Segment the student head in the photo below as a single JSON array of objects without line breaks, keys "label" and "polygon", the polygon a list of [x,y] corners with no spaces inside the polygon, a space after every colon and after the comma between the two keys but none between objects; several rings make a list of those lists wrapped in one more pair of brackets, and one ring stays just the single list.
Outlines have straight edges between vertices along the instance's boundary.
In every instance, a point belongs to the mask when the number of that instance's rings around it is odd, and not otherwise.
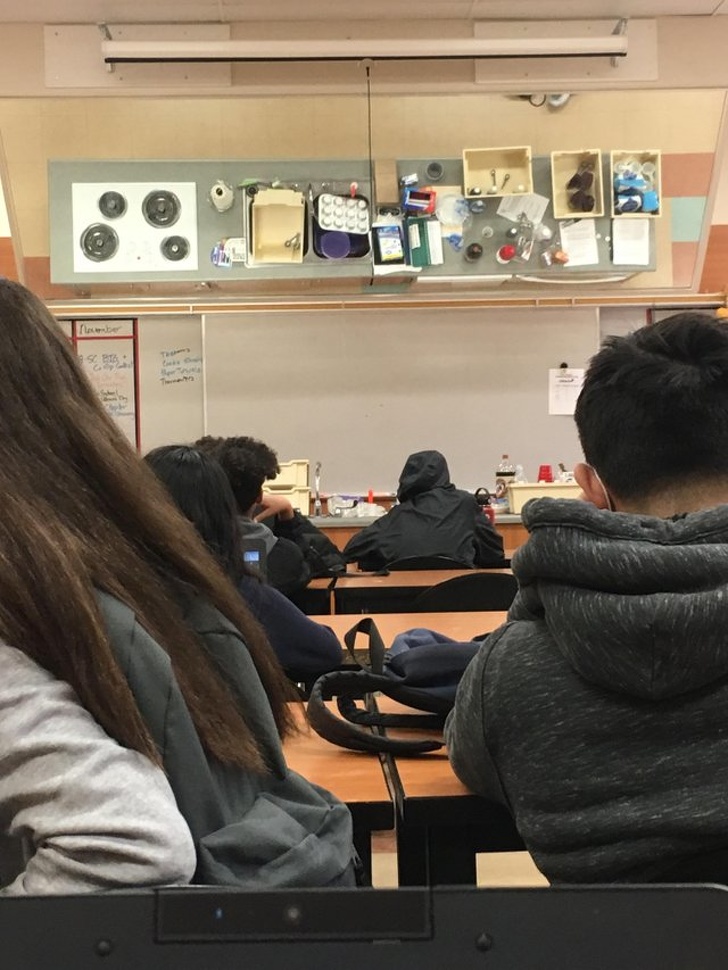
[{"label": "student head", "polygon": [[411,454],[407,459],[399,479],[397,497],[400,502],[410,500],[416,495],[438,487],[444,487],[450,485],[449,469],[445,458],[439,451],[428,450]]},{"label": "student head", "polygon": [[685,311],[621,337],[610,337],[591,360],[574,414],[586,463],[578,465],[574,472],[586,498],[598,506],[666,516],[728,502],[728,324],[698,313]]},{"label": "student head", "polygon": [[210,455],[187,445],[166,445],[152,450],[145,457],[145,461],[160,480],[185,516],[192,522],[227,574],[234,580],[240,578],[242,562],[236,504],[226,475],[219,463]]},{"label": "student head", "polygon": [[275,478],[280,470],[276,452],[262,442],[250,437],[240,436],[227,438],[206,436],[195,442],[195,447],[210,454],[219,461],[230,483],[240,514],[247,515],[260,498],[263,483],[267,480]]},{"label": "student head", "polygon": [[84,373],[70,343],[42,302],[19,284],[0,279],[0,635],[1,640],[23,652],[74,688],[82,703],[112,737],[158,761],[159,757],[114,654],[98,605],[97,590],[112,594],[133,610],[142,625],[167,652],[202,741],[209,753],[226,763],[262,768],[264,758],[255,736],[221,676],[185,623],[181,598],[199,592],[243,632],[281,732],[290,726],[283,675],[238,595],[197,534],[103,408]]}]

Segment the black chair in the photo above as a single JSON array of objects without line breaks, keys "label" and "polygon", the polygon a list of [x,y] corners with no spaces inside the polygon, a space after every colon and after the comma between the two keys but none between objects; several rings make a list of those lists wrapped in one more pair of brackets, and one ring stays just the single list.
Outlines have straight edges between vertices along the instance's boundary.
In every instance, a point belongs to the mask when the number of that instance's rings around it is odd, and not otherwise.
[{"label": "black chair", "polygon": [[420,593],[414,600],[411,607],[412,612],[500,611],[508,610],[519,587],[514,576],[504,573],[475,572],[471,575],[461,576],[446,580]]},{"label": "black chair", "polygon": [[463,563],[448,556],[442,555],[429,555],[427,556],[414,556],[401,558],[386,564],[385,569],[390,572],[394,571],[448,569],[461,569],[472,568]]}]

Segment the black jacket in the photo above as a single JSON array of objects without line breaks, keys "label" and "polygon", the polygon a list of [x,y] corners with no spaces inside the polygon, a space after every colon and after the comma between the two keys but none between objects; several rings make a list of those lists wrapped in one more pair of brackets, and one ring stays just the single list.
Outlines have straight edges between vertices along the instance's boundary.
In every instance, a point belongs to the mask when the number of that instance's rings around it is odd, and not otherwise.
[{"label": "black jacket", "polygon": [[352,537],[343,551],[347,561],[357,561],[362,569],[376,570],[397,559],[416,556],[442,555],[455,559],[467,567],[501,565],[503,560],[503,543],[472,494],[458,489],[450,482],[448,466],[444,457],[438,451],[422,451],[408,457],[400,478],[397,496],[399,503],[381,518]]},{"label": "black jacket", "polygon": [[[265,542],[267,554],[266,572],[268,584],[288,596],[298,592],[306,587],[312,577],[311,570],[305,560],[303,553],[294,540],[294,536],[290,534],[292,530],[288,530],[289,535],[278,535],[265,524],[246,517],[239,517],[240,532],[244,537],[259,539]],[[270,523],[276,527],[276,520],[270,519]]]}]

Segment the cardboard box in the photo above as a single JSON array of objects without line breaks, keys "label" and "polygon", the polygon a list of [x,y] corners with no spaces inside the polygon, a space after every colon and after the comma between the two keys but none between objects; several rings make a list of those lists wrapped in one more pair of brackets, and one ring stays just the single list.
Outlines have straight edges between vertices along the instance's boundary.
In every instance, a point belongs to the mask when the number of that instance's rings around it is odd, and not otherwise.
[{"label": "cardboard box", "polygon": [[400,190],[397,172],[397,164],[395,160],[383,159],[375,159],[373,163],[374,175],[374,194],[376,206],[395,206],[399,204],[400,198]]}]

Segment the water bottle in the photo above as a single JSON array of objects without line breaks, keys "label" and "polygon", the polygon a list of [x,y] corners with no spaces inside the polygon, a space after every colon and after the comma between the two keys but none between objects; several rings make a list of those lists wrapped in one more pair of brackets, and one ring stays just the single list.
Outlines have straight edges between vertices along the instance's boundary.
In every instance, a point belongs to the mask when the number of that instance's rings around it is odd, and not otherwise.
[{"label": "water bottle", "polygon": [[508,454],[503,454],[496,471],[495,486],[495,497],[497,502],[507,505],[508,501],[508,485],[514,482],[515,478],[515,467],[509,458]]}]

